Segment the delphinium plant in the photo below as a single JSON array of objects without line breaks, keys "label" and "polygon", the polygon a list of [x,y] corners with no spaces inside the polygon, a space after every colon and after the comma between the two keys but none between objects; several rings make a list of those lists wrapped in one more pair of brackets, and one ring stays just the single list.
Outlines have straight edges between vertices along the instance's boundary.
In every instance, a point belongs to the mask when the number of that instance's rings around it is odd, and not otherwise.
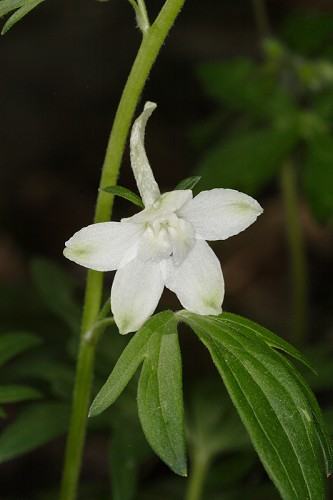
[{"label": "delphinium plant", "polygon": [[[149,101],[138,112],[131,130],[130,143],[131,163],[139,194],[116,185],[126,140],[144,84],[159,51],[185,0],[166,0],[152,24],[143,0],[130,0],[136,15],[137,24],[142,33],[142,42],[125,86],[114,121],[103,167],[93,224],[79,230],[66,242],[65,257],[89,269],[82,318],[80,341],[69,346],[70,353],[77,350],[77,361],[71,412],[60,495],[61,500],[71,500],[76,498],[88,417],[93,421],[116,401],[127,385],[133,388],[132,379],[141,366],[137,390],[137,403],[140,422],[148,444],[175,474],[187,476],[187,467],[181,355],[178,336],[178,325],[185,322],[207,348],[229,395],[267,472],[284,499],[323,499],[325,495],[325,475],[331,472],[333,459],[331,442],[317,402],[306,381],[284,354],[288,355],[313,370],[311,363],[295,348],[268,330],[244,317],[222,311],[224,283],[220,262],[206,241],[223,240],[248,228],[264,210],[255,199],[226,185],[201,192],[193,197],[192,188],[200,182],[199,176],[185,179],[171,191],[161,194],[145,152],[144,139],[147,122],[156,105]],[[195,402],[189,427],[197,430],[192,434],[191,450],[196,459],[191,462],[186,498],[192,500],[201,499],[205,475],[210,461],[219,450],[228,448],[226,437],[218,428],[220,413],[212,410],[218,405],[229,410],[230,405],[222,397],[208,407],[207,416],[212,416],[216,439],[200,441],[200,425],[206,418],[196,417]],[[48,265],[40,262],[35,265],[36,281],[45,299],[73,332],[77,330],[77,307],[72,301],[71,284]],[[112,443],[120,456],[126,454],[130,438],[126,431],[126,419],[117,409],[110,421],[115,437]],[[39,2],[1,0],[0,14],[18,9],[6,23],[4,32]],[[101,334],[111,325],[121,334],[133,333],[116,360],[95,358],[103,341],[110,351],[125,336]],[[140,207],[140,211],[118,222],[110,221],[114,195],[120,196]],[[154,314],[165,286],[175,293],[184,309],[176,311],[167,310]],[[22,350],[37,346],[39,340],[29,335],[16,336],[14,344],[3,357],[3,363]],[[103,272],[116,270],[110,297],[103,306]],[[135,498],[135,482],[131,476],[125,489],[113,490],[115,498]],[[117,464],[117,456],[111,452],[112,477],[115,484],[127,472]],[[139,461],[139,455],[149,453],[141,438],[133,439],[140,452],[131,450],[130,462]],[[108,371],[108,362],[115,367],[98,388],[93,387],[93,374]],[[51,277],[58,286],[55,307],[47,285]],[[229,425],[239,434],[239,447],[247,442],[238,423]],[[44,411],[39,416],[48,438],[56,434],[48,429]],[[40,398],[41,394],[25,387],[26,399]],[[3,346],[13,345],[9,335],[2,337]],[[126,457],[120,457],[121,464],[126,464]],[[53,420],[56,428],[60,416]],[[96,395],[91,403],[92,391]],[[30,421],[38,417],[29,415]],[[62,391],[68,393],[66,384]],[[58,404],[59,416],[63,414]]]}]

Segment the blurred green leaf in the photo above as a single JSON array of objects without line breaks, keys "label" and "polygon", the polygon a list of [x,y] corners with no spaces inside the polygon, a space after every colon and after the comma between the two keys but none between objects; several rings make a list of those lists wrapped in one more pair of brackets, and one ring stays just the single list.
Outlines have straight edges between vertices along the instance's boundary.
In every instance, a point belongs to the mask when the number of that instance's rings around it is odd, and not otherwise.
[{"label": "blurred green leaf", "polygon": [[140,197],[130,190],[126,188],[116,185],[112,186],[109,186],[104,188],[100,188],[99,190],[105,192],[121,197],[133,203],[141,208],[144,208],[144,205]]},{"label": "blurred green leaf", "polygon": [[55,402],[44,402],[31,405],[23,410],[12,424],[8,425],[0,435],[0,461],[3,462],[14,458],[37,448],[43,445],[52,439],[64,433],[68,427],[69,417],[69,406]]},{"label": "blurred green leaf", "polygon": [[6,413],[2,407],[0,407],[0,418],[4,418],[6,417]]},{"label": "blurred green leaf", "polygon": [[333,142],[333,137],[327,134],[321,134],[313,137],[308,144],[309,149],[303,174],[304,186],[313,214],[320,223],[327,222],[333,223]]},{"label": "blurred green leaf", "polygon": [[311,12],[298,11],[288,17],[282,30],[282,37],[292,49],[305,55],[311,55],[317,51],[324,48],[324,45],[327,41],[330,45],[330,40],[333,33],[333,17],[330,15]]},{"label": "blurred green leaf", "polygon": [[137,491],[137,487],[139,471],[139,467],[142,461],[146,459],[151,452],[143,433],[140,427],[132,421],[122,419],[114,430],[111,440],[110,447],[110,463],[112,494],[113,500],[134,500]]},{"label": "blurred green leaf", "polygon": [[42,298],[49,309],[51,311],[65,322],[74,333],[78,332],[80,327],[81,313],[80,307],[76,302],[74,297],[76,285],[73,279],[66,274],[61,268],[48,259],[39,258],[33,261],[31,267],[32,276],[35,284]]},{"label": "blurred green leaf", "polygon": [[[288,361],[264,342],[260,342],[258,336],[251,339],[223,322],[223,316],[200,316],[184,310],[177,314],[191,327],[206,346],[249,433],[254,446],[266,469],[284,499],[304,498],[324,498],[324,490],[322,464],[322,457],[319,452],[318,443],[323,437],[318,430],[319,424],[313,413],[312,393],[305,382]],[[332,467],[332,444],[327,440],[328,457],[330,468]],[[256,325],[252,322],[252,328],[256,331]],[[327,435],[326,428],[322,434]]]},{"label": "blurred green leaf", "polygon": [[0,404],[8,403],[12,403],[27,400],[39,399],[43,396],[41,392],[35,389],[28,386],[16,385],[0,385]]},{"label": "blurred green leaf", "polygon": [[200,180],[201,180],[201,176],[191,176],[181,181],[174,189],[175,190],[180,190],[193,189]]},{"label": "blurred green leaf", "polygon": [[333,346],[322,343],[315,345],[311,345],[308,349],[308,356],[314,364],[314,365],[318,367],[318,373],[311,373],[307,374],[307,379],[311,388],[317,393],[317,392],[325,390],[329,390],[332,388],[333,372]]},{"label": "blurred green leaf", "polygon": [[[11,27],[19,21],[25,16],[32,10],[45,0],[25,0],[25,1],[19,9],[8,19],[3,28],[1,33],[2,35],[6,33]],[[0,12],[1,10],[1,4],[0,6]],[[9,9],[13,11],[13,8]]]},{"label": "blurred green leaf", "polygon": [[209,463],[220,453],[232,452],[248,446],[250,442],[244,427],[230,401],[230,399],[219,383],[210,377],[208,380],[195,385],[193,391],[191,399],[191,410],[189,414],[188,436],[191,448],[191,456],[195,462],[197,457],[202,462],[204,458]]},{"label": "blurred green leaf", "polygon": [[152,335],[148,345],[147,355],[144,361],[138,385],[138,411],[143,430],[149,443],[153,449],[160,457],[173,471],[182,476],[186,476],[187,472],[186,460],[184,418],[181,357],[178,340],[177,323],[173,315],[165,318],[164,324]]},{"label": "blurred green leaf", "polygon": [[4,374],[6,382],[9,381],[34,381],[45,381],[50,384],[51,394],[62,399],[70,400],[72,396],[73,389],[74,371],[62,362],[51,357],[49,352],[43,352],[39,352],[33,355],[29,356],[29,359],[20,360],[5,370]]},{"label": "blurred green leaf", "polygon": [[39,346],[42,342],[40,338],[35,335],[29,333],[21,332],[13,332],[11,333],[0,334],[0,366],[4,365],[5,363],[19,354],[33,347]]},{"label": "blurred green leaf", "polygon": [[322,92],[315,95],[313,99],[313,106],[316,112],[320,117],[328,122],[328,124],[332,122],[333,116],[333,93],[331,89],[328,91]]},{"label": "blurred green leaf", "polygon": [[256,193],[266,184],[279,168],[284,160],[290,153],[296,142],[296,134],[288,130],[282,131],[272,129],[251,131],[241,134],[235,134],[208,151],[196,170],[202,175],[201,189],[209,189],[217,186],[231,188],[240,190],[252,195]]},{"label": "blurred green leaf", "polygon": [[[250,474],[258,463],[258,460],[257,456],[252,449],[247,449],[228,455],[223,455],[220,460],[216,460],[212,465],[207,475],[206,486],[207,494],[209,490],[209,498],[213,498],[214,496],[213,492],[221,494],[221,488],[236,488],[245,483],[246,484],[245,478]],[[223,494],[223,500],[228,497],[227,489]],[[247,495],[239,495],[237,499],[248,498]],[[245,433],[244,426],[241,434]]]},{"label": "blurred green leaf", "polygon": [[230,62],[220,62],[204,64],[198,70],[198,76],[207,95],[235,111],[239,111],[248,113],[257,118],[264,118],[275,119],[284,115],[289,115],[295,113],[295,107],[288,94],[282,86],[279,86],[278,82],[268,74],[264,70],[249,59],[237,59]]}]

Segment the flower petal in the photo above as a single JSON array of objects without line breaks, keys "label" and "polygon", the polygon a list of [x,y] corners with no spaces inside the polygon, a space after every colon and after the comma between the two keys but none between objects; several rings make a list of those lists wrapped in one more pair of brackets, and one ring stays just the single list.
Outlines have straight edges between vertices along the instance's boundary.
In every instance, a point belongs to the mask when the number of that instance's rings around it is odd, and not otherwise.
[{"label": "flower petal", "polygon": [[140,212],[131,217],[122,219],[122,221],[139,223],[152,221],[156,219],[174,212],[180,209],[184,205],[191,200],[193,195],[191,190],[177,190],[175,191],[167,192],[163,194],[151,205],[146,208]]},{"label": "flower petal", "polygon": [[134,123],[132,129],[130,141],[130,149],[131,165],[141,197],[145,206],[150,205],[160,196],[160,191],[155,179],[147,158],[144,145],[145,128],[146,128],[147,121],[156,107],[156,104],[148,101],[145,105],[144,110]]},{"label": "flower petal", "polygon": [[109,271],[117,269],[126,264],[136,256],[137,246],[138,241],[144,232],[144,226],[137,224],[114,222],[106,222],[87,226],[77,232],[65,243],[64,256],[82,266],[99,271]]},{"label": "flower petal", "polygon": [[161,270],[158,263],[150,262],[145,262],[138,259],[135,259],[116,272],[111,292],[111,307],[115,321],[121,334],[137,331],[155,310],[161,296],[164,286]]},{"label": "flower petal", "polygon": [[213,190],[201,192],[192,200],[187,203],[178,211],[178,215],[182,217],[193,225],[198,238],[209,240],[223,240],[242,231],[252,224],[263,211],[259,203],[251,197],[243,193],[230,189],[213,189]]},{"label": "flower petal", "polygon": [[201,240],[197,240],[193,248],[181,264],[177,266],[174,265],[172,258],[161,262],[164,279],[166,287],[175,292],[182,305],[190,311],[203,315],[211,314],[216,315],[222,312],[221,306],[224,296],[224,282],[220,263],[215,254],[206,242]]}]

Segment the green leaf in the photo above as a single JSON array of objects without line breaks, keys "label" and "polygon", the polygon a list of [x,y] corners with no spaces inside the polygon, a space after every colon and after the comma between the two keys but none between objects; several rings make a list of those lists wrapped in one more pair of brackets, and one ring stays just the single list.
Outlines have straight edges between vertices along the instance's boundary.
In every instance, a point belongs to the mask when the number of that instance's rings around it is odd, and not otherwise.
[{"label": "green leaf", "polygon": [[11,27],[19,21],[25,16],[32,10],[45,0],[26,0],[22,6],[8,19],[3,28],[1,33],[2,35],[6,33]]},{"label": "green leaf", "polygon": [[9,460],[40,447],[52,439],[64,433],[68,427],[69,417],[69,406],[55,402],[44,402],[29,406],[22,411],[15,421],[7,427],[5,429],[0,436],[0,462]]},{"label": "green leaf", "polygon": [[306,193],[313,213],[317,220],[322,223],[326,222],[333,223],[333,170],[332,166],[333,150],[333,137],[326,134],[321,134],[312,138],[309,144],[308,156],[305,164],[305,168],[303,174],[303,180]]},{"label": "green leaf", "polygon": [[2,407],[0,407],[0,418],[6,418],[6,413]]},{"label": "green leaf", "polygon": [[317,372],[310,360],[297,349],[287,342],[267,329],[256,323],[244,317],[234,314],[225,312],[219,316],[219,320],[229,328],[232,328],[241,335],[246,336],[249,340],[256,339],[260,342],[264,342],[269,346],[280,350],[288,354],[302,363],[315,373]]},{"label": "green leaf", "polygon": [[76,284],[73,279],[66,274],[61,268],[48,259],[39,258],[33,261],[31,267],[32,276],[35,284],[41,296],[49,310],[64,321],[74,333],[78,332],[80,327],[81,313],[80,308],[75,299]]},{"label": "green leaf", "polygon": [[288,360],[281,356],[281,360],[287,367],[295,378],[297,379],[305,394],[311,407],[313,417],[317,432],[317,435],[324,459],[327,477],[333,472],[333,444],[330,436],[322,413],[315,396],[310,387],[303,377]]},{"label": "green leaf", "polygon": [[306,498],[315,500],[324,498],[324,490],[322,464],[322,457],[318,446],[326,434],[321,422],[315,420],[313,410],[313,399],[309,395],[310,390],[296,374],[296,369],[291,370],[289,362],[256,336],[251,339],[223,322],[223,314],[217,317],[211,316],[204,317],[185,311],[178,314],[195,332],[208,349],[217,368],[252,440],[253,444],[267,471],[284,499]]},{"label": "green leaf", "polygon": [[40,338],[35,335],[29,333],[21,332],[14,332],[10,333],[0,334],[0,366],[4,365],[5,363],[19,354],[33,347],[39,346],[42,342]]},{"label": "green leaf", "polygon": [[237,59],[230,62],[221,62],[204,64],[198,68],[198,75],[204,89],[208,95],[230,109],[247,113],[256,119],[269,118],[274,120],[281,117],[289,119],[289,115],[295,111],[294,105],[290,98],[281,86],[278,85],[261,67],[256,65],[251,61],[247,59]]},{"label": "green leaf", "polygon": [[193,189],[198,182],[200,181],[201,177],[202,176],[192,176],[187,178],[186,178],[179,183],[174,189],[175,190],[180,190]]},{"label": "green leaf", "polygon": [[280,167],[282,162],[290,153],[296,142],[296,135],[289,130],[283,131],[271,129],[255,130],[240,134],[235,134],[208,151],[196,170],[202,175],[201,189],[210,189],[217,186],[226,187],[240,190],[252,195],[258,192],[267,183]]},{"label": "green leaf", "polygon": [[333,17],[327,13],[323,14],[312,12],[296,12],[291,15],[289,15],[285,24],[282,29],[282,35],[288,44],[294,50],[298,51],[302,54],[310,55],[319,50],[321,55],[325,49],[325,42],[329,42],[332,34]]},{"label": "green leaf", "polygon": [[133,203],[141,208],[144,208],[144,205],[140,197],[130,190],[126,188],[116,185],[112,186],[106,187],[105,188],[101,188],[98,190],[105,192],[121,197]]},{"label": "green leaf", "polygon": [[177,324],[173,315],[152,337],[149,342],[147,355],[145,359],[139,381],[138,392],[138,408],[139,416],[144,432],[149,443],[154,450],[160,457],[173,471],[182,476],[186,476],[187,472],[185,444],[184,417],[182,386],[182,376],[181,357],[178,340]]},{"label": "green leaf", "polygon": [[109,407],[119,396],[125,388],[144,359],[147,354],[147,348],[148,342],[152,334],[159,330],[168,321],[173,317],[173,313],[169,311],[164,312],[151,317],[133,336],[121,355],[109,377],[95,398],[89,410],[89,417],[95,416],[99,414]]},{"label": "green leaf", "polygon": [[35,389],[28,386],[16,385],[8,385],[4,386],[0,386],[0,404],[7,403],[12,403],[27,400],[39,399],[43,396],[41,392]]},{"label": "green leaf", "polygon": [[138,405],[140,421],[147,439],[153,449],[170,468],[180,475],[186,475],[186,463],[184,429],[184,417],[182,389],[181,361],[175,315],[170,311],[165,311],[150,318],[132,338],[120,357],[111,374],[91,405],[89,416],[95,416],[102,412],[114,402],[125,388],[139,366],[143,361],[143,365],[138,388]]},{"label": "green leaf", "polygon": [[49,353],[43,352],[39,352],[26,359],[18,361],[12,366],[9,366],[5,372],[7,376],[6,380],[33,381],[39,381],[47,382],[50,386],[51,393],[58,398],[65,400],[70,400],[73,392],[73,384],[74,374],[72,369],[67,365],[62,363],[58,360],[55,360]]},{"label": "green leaf", "polygon": [[1,1],[0,2],[0,17],[4,16],[4,15],[13,10],[15,10],[21,7],[26,3],[27,3],[27,0],[3,0]]}]

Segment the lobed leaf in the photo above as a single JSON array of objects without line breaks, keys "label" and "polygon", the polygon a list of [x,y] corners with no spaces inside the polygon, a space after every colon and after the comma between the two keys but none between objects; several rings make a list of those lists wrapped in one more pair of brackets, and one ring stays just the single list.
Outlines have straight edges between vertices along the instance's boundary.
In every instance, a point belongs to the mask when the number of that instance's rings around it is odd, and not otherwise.
[{"label": "lobed leaf", "polygon": [[184,415],[182,385],[182,374],[181,357],[178,340],[177,323],[173,315],[151,338],[139,381],[138,392],[138,408],[139,416],[143,430],[150,445],[160,457],[173,471],[182,476],[186,476],[187,472],[185,443]]},{"label": "lobed leaf", "polygon": [[4,15],[13,10],[15,10],[23,6],[28,0],[1,0],[0,3],[0,17],[4,16]]},{"label": "lobed leaf", "polygon": [[100,188],[99,190],[105,192],[121,197],[133,203],[141,208],[144,208],[144,205],[140,197],[130,190],[126,188],[116,185],[112,186],[109,186],[104,188]]},{"label": "lobed leaf", "polygon": [[269,346],[280,350],[288,354],[302,363],[315,373],[317,372],[310,360],[297,349],[283,339],[276,335],[272,332],[258,324],[244,317],[234,314],[225,312],[216,320],[235,330],[241,335],[245,335],[248,339],[256,339],[260,342],[264,342]]},{"label": "lobed leaf", "polygon": [[208,316],[204,317],[185,311],[178,314],[195,332],[211,353],[212,358],[240,415],[263,464],[284,499],[305,498],[316,500],[324,498],[324,489],[321,458],[318,443],[325,442],[326,432],[321,420],[314,418],[317,408],[309,394],[309,390],[295,373],[296,369],[290,369],[291,364],[260,339],[261,332],[251,338],[223,321],[223,313],[220,317]]},{"label": "lobed leaf", "polygon": [[69,417],[69,407],[61,403],[53,402],[45,402],[32,405],[24,409],[13,423],[6,427],[0,436],[0,463],[14,458],[37,448],[43,445],[52,439],[64,433],[68,427]]},{"label": "lobed leaf", "polygon": [[[45,0],[25,0],[24,2],[16,12],[8,19],[3,28],[1,33],[2,35],[6,33],[11,27],[19,21],[25,16],[32,10]],[[12,8],[9,10],[13,10]],[[1,5],[0,8],[1,10]]]},{"label": "lobed leaf", "polygon": [[29,333],[23,332],[14,332],[10,333],[0,334],[0,366],[4,365],[5,363],[13,358],[19,354],[33,347],[39,346],[42,342],[40,338],[35,335]]},{"label": "lobed leaf", "polygon": [[147,354],[147,344],[152,334],[160,329],[164,324],[172,318],[173,313],[169,311],[164,312],[151,317],[139,330],[132,338],[122,353],[109,377],[95,398],[91,405],[89,412],[90,417],[98,415],[109,407],[119,396],[125,388],[144,359]]},{"label": "lobed leaf", "polygon": [[148,442],[154,450],[171,469],[181,475],[186,475],[185,433],[182,388],[181,356],[178,342],[177,321],[172,311],[165,311],[150,318],[132,338],[120,357],[111,374],[91,405],[89,416],[97,415],[106,409],[117,399],[128,383],[141,363],[143,362],[138,388],[138,408],[141,424]]}]

